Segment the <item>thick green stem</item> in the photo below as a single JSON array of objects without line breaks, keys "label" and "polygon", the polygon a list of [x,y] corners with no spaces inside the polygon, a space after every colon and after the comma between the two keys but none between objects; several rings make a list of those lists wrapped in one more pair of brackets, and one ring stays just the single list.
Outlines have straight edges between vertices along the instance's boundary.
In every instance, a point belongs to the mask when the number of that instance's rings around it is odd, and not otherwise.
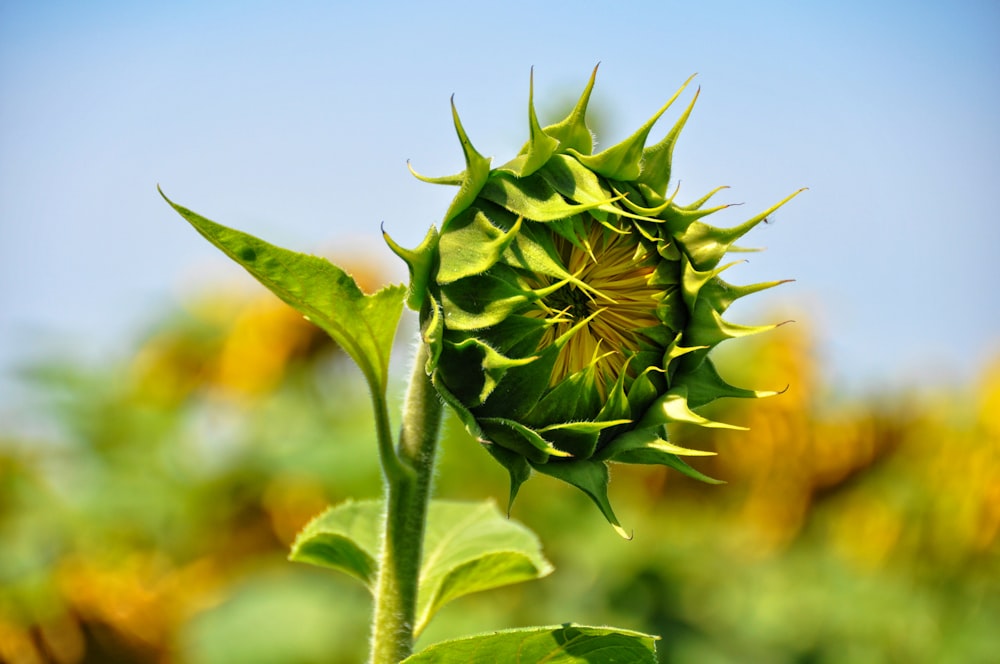
[{"label": "thick green stem", "polygon": [[442,405],[424,368],[427,358],[426,345],[420,344],[404,405],[402,427],[397,452],[398,458],[406,472],[393,472],[386,467],[386,506],[385,529],[379,564],[379,575],[375,593],[375,608],[370,660],[372,664],[396,664],[412,653],[419,576],[425,527],[442,410]]}]

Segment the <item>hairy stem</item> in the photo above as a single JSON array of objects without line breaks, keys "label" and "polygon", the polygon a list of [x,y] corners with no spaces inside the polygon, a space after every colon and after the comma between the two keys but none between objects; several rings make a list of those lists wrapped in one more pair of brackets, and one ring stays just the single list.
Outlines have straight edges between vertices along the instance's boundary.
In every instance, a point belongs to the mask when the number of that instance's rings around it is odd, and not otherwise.
[{"label": "hairy stem", "polygon": [[372,637],[371,664],[396,664],[411,654],[423,541],[442,411],[442,405],[424,369],[427,358],[427,347],[420,343],[404,404],[403,418],[397,453],[399,461],[408,472],[393,472],[386,467],[386,509],[384,537],[380,556],[378,582],[376,586],[374,620]]}]

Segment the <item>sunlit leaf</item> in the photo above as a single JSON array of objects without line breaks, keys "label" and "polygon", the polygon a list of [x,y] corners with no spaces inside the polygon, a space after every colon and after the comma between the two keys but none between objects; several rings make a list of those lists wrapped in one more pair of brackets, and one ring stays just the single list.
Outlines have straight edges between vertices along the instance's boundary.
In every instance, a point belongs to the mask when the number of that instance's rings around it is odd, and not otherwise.
[{"label": "sunlit leaf", "polygon": [[472,662],[479,664],[535,664],[542,661],[548,664],[609,664],[613,663],[656,664],[655,643],[658,637],[632,631],[605,627],[592,627],[566,624],[561,626],[537,627],[508,630],[442,642],[431,646],[404,660],[402,664],[465,664]]},{"label": "sunlit leaf", "polygon": [[[432,500],[429,510],[420,580],[415,633],[419,634],[438,610],[448,602],[464,595],[545,576],[552,571],[552,565],[543,557],[537,537],[522,525],[505,517],[492,502],[475,503]],[[306,526],[292,547],[290,560],[336,569],[358,579],[372,590],[376,581],[383,507],[380,501],[349,501],[329,509]]]},{"label": "sunlit leaf", "polygon": [[293,545],[289,556],[290,560],[336,569],[356,578],[373,590],[377,577],[377,568],[382,518],[382,504],[378,501],[356,501],[349,500],[329,509],[314,519],[302,530]]},{"label": "sunlit leaf", "polygon": [[164,199],[202,235],[240,265],[276,295],[330,335],[358,364],[372,389],[384,395],[387,383],[389,359],[394,335],[402,310],[405,288],[401,285],[391,285],[367,296],[348,273],[325,259],[277,247],[255,237],[211,221],[171,201],[161,192]]},{"label": "sunlit leaf", "polygon": [[526,527],[505,517],[492,501],[477,503],[445,501],[432,501],[425,540],[415,632],[419,634],[436,611],[448,602],[464,595],[547,576],[553,568],[543,556],[538,538]]}]

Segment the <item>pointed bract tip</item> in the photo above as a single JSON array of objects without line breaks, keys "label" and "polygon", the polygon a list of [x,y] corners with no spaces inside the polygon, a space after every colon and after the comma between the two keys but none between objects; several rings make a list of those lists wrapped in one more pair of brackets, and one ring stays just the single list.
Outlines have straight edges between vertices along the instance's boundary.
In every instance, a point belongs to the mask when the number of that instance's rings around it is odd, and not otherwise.
[{"label": "pointed bract tip", "polygon": [[626,532],[622,526],[616,524],[612,524],[612,526],[617,533],[624,539],[628,541],[632,541],[634,537],[634,530],[630,532]]}]

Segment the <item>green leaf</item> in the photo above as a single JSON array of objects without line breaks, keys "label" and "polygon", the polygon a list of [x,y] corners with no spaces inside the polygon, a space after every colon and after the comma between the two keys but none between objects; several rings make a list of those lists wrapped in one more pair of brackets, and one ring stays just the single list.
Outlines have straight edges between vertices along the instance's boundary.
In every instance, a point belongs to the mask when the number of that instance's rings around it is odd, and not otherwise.
[{"label": "green leaf", "polygon": [[330,508],[312,520],[299,534],[291,549],[290,560],[338,570],[359,580],[373,591],[377,576],[377,565],[382,527],[382,503],[375,500],[358,501],[349,500]]},{"label": "green leaf", "polygon": [[402,310],[405,287],[393,284],[371,295],[364,294],[350,275],[325,259],[280,248],[250,235],[213,222],[171,201],[161,190],[163,198],[202,235],[245,269],[272,292],[330,335],[352,358],[360,367],[373,391],[384,395],[388,377],[389,358],[396,329]]},{"label": "green leaf", "polygon": [[541,662],[548,664],[609,664],[613,663],[652,664],[657,663],[655,642],[659,637],[628,630],[605,627],[594,627],[566,624],[559,626],[520,628],[441,642],[405,659],[402,664],[466,664],[473,661],[479,664],[535,664]]},{"label": "green leaf", "polygon": [[551,573],[554,567],[544,558],[538,538],[526,527],[505,517],[491,500],[477,503],[435,500],[431,502],[425,541],[417,610],[417,621],[414,632],[418,635],[437,611],[448,602],[464,595],[543,577]]},{"label": "green leaf", "polygon": [[[448,602],[464,595],[546,576],[553,568],[543,555],[537,537],[522,525],[505,517],[492,501],[477,503],[434,500],[430,503],[420,578],[415,634],[419,634],[438,610]],[[359,580],[373,591],[376,582],[381,533],[383,529],[382,502],[375,500],[345,502],[328,510],[309,523],[296,540],[289,556],[291,560],[339,570]]]}]

